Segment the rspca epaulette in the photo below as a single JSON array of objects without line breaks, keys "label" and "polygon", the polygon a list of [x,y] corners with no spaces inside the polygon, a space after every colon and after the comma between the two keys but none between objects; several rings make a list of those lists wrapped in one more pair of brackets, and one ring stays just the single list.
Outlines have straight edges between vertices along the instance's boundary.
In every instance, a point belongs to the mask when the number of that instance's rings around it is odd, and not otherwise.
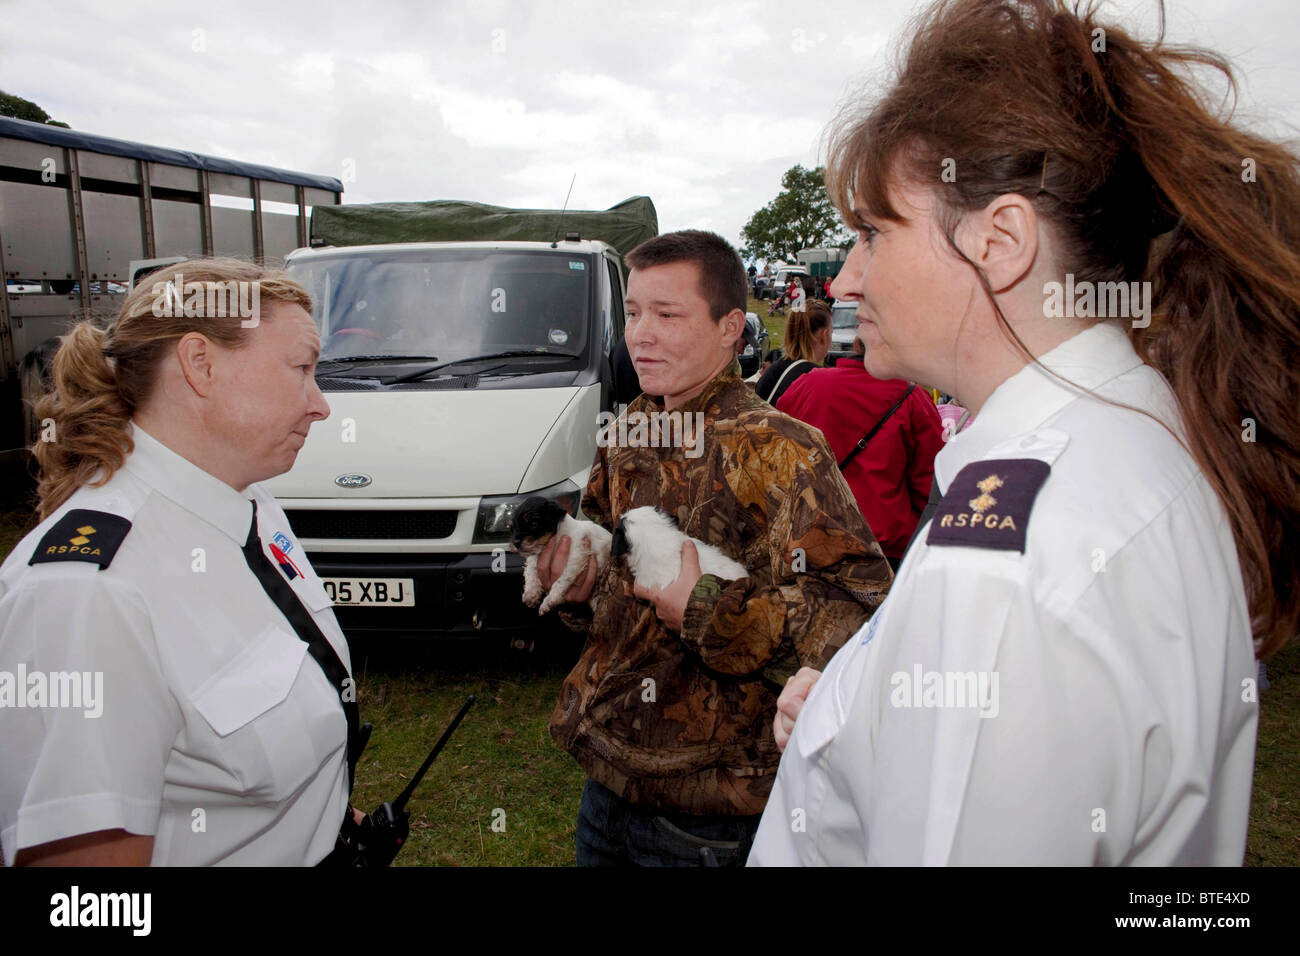
[{"label": "rspca epaulette", "polygon": [[87,509],[75,509],[66,513],[44,536],[29,561],[29,566],[38,563],[64,561],[82,561],[98,564],[101,570],[108,567],[132,525],[131,521],[121,516]]},{"label": "rspca epaulette", "polygon": [[958,473],[934,513],[927,538],[927,545],[950,545],[1024,552],[1028,520],[1035,500],[1052,467],[1047,462],[1037,459],[995,459],[970,463]]}]

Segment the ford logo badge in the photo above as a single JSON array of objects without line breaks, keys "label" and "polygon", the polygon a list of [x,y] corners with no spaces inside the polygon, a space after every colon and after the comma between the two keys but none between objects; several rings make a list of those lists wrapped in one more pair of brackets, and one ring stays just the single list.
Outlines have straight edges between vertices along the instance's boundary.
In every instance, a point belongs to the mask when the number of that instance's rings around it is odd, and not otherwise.
[{"label": "ford logo badge", "polygon": [[370,476],[362,474],[345,474],[338,476],[335,480],[335,484],[340,487],[347,488],[358,488],[365,487],[371,484],[372,480]]}]

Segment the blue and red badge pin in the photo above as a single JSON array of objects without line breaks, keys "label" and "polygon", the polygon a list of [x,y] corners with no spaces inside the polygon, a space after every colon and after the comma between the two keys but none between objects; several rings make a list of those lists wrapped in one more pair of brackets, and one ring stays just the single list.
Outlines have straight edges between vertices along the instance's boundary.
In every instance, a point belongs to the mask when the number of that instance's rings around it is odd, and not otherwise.
[{"label": "blue and red badge pin", "polygon": [[278,565],[287,578],[291,581],[302,574],[286,554],[294,548],[291,540],[281,532],[277,532],[274,536],[272,542],[269,546],[272,555]]}]

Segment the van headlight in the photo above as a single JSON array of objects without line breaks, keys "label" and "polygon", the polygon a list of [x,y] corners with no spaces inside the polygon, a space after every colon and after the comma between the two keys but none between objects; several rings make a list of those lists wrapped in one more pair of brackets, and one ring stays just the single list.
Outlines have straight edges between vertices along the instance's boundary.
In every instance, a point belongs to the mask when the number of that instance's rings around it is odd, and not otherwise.
[{"label": "van headlight", "polygon": [[512,539],[514,514],[519,505],[528,498],[536,495],[556,501],[571,515],[576,516],[581,498],[581,490],[572,480],[566,479],[549,487],[519,495],[491,496],[482,498],[477,515],[473,540],[475,544],[508,543]]}]

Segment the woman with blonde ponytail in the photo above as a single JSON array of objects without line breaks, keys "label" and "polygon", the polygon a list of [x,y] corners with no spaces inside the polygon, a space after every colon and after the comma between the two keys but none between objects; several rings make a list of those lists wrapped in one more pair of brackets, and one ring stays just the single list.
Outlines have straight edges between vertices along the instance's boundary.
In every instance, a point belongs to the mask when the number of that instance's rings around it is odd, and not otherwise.
[{"label": "woman with blonde ponytail", "polygon": [[[860,637],[843,646],[823,675],[804,669],[782,693],[774,733],[786,750],[750,863],[1241,865],[1245,849],[1258,711],[1255,658],[1275,652],[1300,629],[1300,428],[1293,414],[1300,397],[1300,162],[1294,154],[1209,112],[1197,69],[1232,75],[1215,53],[1140,41],[1084,4],[1075,10],[1059,0],[939,0],[921,16],[894,83],[879,101],[847,111],[832,132],[826,187],[859,238],[831,293],[856,305],[870,373],[931,383],[977,414],[936,456],[934,491],[887,600]],[[790,832],[791,809],[806,813],[807,832]]]},{"label": "woman with blonde ponytail", "polygon": [[315,864],[333,851],[344,821],[358,726],[346,646],[327,597],[275,500],[258,482],[289,470],[313,423],[330,411],[313,377],[320,344],[307,292],[287,275],[237,260],[190,260],[152,274],[129,295],[107,331],[84,321],[65,336],[52,364],[53,390],[37,404],[37,418],[53,422],[32,449],[40,467],[40,525],[14,548],[0,570],[0,840],[6,864]]},{"label": "woman with blonde ponytail", "polygon": [[774,406],[793,382],[824,363],[830,350],[832,318],[830,309],[824,302],[813,301],[803,310],[792,312],[786,327],[784,338],[784,357],[770,365],[755,385],[755,392]]}]

